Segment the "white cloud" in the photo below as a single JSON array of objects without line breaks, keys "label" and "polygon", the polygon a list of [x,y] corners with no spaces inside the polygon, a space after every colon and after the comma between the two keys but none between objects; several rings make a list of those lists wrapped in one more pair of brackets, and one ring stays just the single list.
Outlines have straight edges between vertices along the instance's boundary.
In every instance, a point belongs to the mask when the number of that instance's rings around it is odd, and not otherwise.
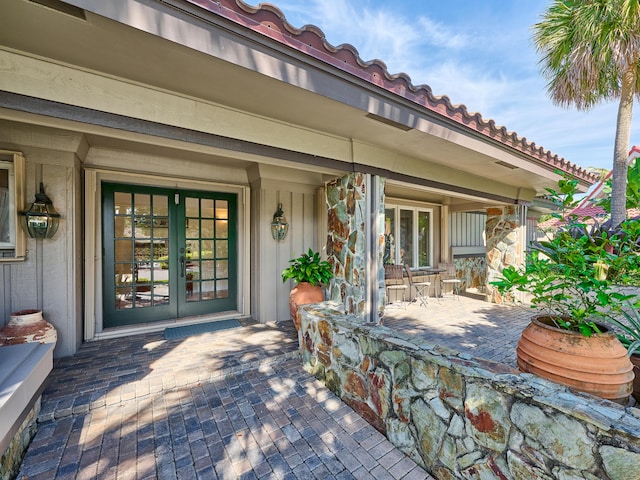
[{"label": "white cloud", "polygon": [[427,17],[421,16],[418,21],[418,24],[421,28],[422,33],[425,35],[425,42],[433,46],[449,49],[461,49],[469,45],[469,38],[464,34],[458,32],[454,29],[448,28],[444,25],[433,20]]}]

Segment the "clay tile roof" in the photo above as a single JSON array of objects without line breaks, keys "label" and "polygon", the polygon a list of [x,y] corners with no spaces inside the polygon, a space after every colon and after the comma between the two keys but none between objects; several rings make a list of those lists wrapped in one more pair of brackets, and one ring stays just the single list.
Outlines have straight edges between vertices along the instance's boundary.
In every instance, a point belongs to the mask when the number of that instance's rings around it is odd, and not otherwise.
[{"label": "clay tile roof", "polygon": [[[607,219],[609,215],[605,211],[603,208],[591,204],[586,206],[576,208],[572,212],[581,221],[586,225],[590,225],[596,222],[601,223]],[[550,229],[556,229],[563,226],[566,223],[560,219],[554,218],[538,224],[538,228],[545,230]],[[636,218],[640,216],[640,209],[631,208],[627,210],[627,219]]]},{"label": "clay tile roof", "polygon": [[322,30],[312,25],[306,25],[301,28],[296,28],[289,24],[281,10],[269,3],[262,3],[254,7],[240,0],[186,0],[191,3],[243,26],[364,80],[450,119],[560,170],[568,173],[589,183],[596,183],[598,176],[531,142],[514,132],[510,132],[503,126],[498,126],[492,119],[484,120],[480,113],[470,113],[464,104],[454,105],[446,95],[436,97],[428,85],[413,85],[410,77],[406,73],[391,74],[382,60],[364,61],[353,46],[345,43],[336,47],[328,43]]}]

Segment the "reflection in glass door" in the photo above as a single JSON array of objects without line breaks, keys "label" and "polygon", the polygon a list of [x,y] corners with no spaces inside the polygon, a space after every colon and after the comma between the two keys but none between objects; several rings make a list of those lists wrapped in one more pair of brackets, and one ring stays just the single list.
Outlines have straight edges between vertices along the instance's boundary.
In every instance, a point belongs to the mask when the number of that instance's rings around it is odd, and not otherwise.
[{"label": "reflection in glass door", "polygon": [[190,192],[104,183],[103,188],[104,308],[104,326],[109,327],[149,322],[236,309],[236,283],[235,230],[236,196],[231,194],[208,192]]},{"label": "reflection in glass door", "polygon": [[229,224],[233,202],[228,198],[213,197],[209,194],[200,193],[184,195],[185,218],[183,232],[180,239],[180,278],[185,280],[179,283],[184,287],[184,305],[180,306],[184,314],[194,315],[205,313],[208,307],[204,301],[216,301],[219,307],[226,305],[226,309],[235,308],[235,283],[231,283],[230,274],[233,270],[229,266],[235,259],[231,257],[235,236],[230,234]]}]

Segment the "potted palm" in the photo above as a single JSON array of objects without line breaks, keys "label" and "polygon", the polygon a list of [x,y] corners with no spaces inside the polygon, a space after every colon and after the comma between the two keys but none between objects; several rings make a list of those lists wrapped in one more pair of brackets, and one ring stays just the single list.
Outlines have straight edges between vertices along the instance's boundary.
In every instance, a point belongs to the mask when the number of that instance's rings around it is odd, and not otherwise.
[{"label": "potted palm", "polygon": [[328,283],[333,276],[333,266],[327,261],[321,259],[320,254],[309,249],[307,253],[304,253],[300,256],[289,261],[290,265],[282,273],[282,280],[285,282],[290,279],[294,279],[297,285],[291,290],[289,298],[290,312],[292,320],[296,329],[299,330],[300,324],[297,315],[298,306],[313,303],[317,303],[324,300],[324,293],[321,285]]},{"label": "potted palm", "polygon": [[619,291],[608,275],[625,269],[638,257],[634,239],[628,234],[635,226],[622,225],[614,229],[586,223],[584,218],[578,218],[570,213],[574,204],[573,198],[577,185],[577,181],[562,179],[559,183],[559,192],[549,189],[551,199],[561,207],[561,213],[556,215],[564,222],[551,238],[532,244],[527,252],[525,264],[521,269],[511,266],[504,269],[501,278],[492,283],[505,298],[514,299],[517,291],[525,293],[536,314],[531,323],[523,332],[517,348],[518,366],[522,371],[532,373],[586,392],[623,403],[632,391],[633,371],[626,350],[616,335],[613,326],[623,318],[627,301],[635,305],[636,296]]}]

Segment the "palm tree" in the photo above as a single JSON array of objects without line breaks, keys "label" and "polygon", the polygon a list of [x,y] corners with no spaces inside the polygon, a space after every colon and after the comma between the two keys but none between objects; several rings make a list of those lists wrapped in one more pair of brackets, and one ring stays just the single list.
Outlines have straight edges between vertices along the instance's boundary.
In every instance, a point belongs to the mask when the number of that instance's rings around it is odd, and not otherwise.
[{"label": "palm tree", "polygon": [[634,96],[640,97],[640,0],[554,0],[542,17],[542,21],[533,26],[533,39],[541,58],[543,74],[549,81],[547,87],[553,102],[564,107],[573,105],[580,110],[588,110],[601,101],[619,100],[614,148],[612,184],[611,215],[614,225],[621,223],[626,217],[626,201],[627,159],[630,141],[630,133]]}]

